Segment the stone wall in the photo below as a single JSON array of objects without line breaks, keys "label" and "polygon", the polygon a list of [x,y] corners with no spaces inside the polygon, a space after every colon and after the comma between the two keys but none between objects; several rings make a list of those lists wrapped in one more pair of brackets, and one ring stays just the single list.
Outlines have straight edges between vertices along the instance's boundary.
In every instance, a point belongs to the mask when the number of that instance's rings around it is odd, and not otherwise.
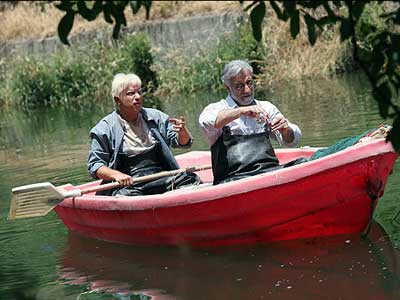
[{"label": "stone wall", "polygon": [[[178,19],[179,20],[147,21],[128,27],[122,29],[121,35],[132,34],[139,32],[147,32],[153,47],[162,50],[170,50],[181,49],[183,53],[192,56],[216,43],[221,35],[229,34],[237,30],[240,24],[246,18],[241,14],[226,13],[222,14],[217,14]],[[0,42],[0,50],[1,64],[6,64],[8,59],[13,57],[30,55],[43,57],[56,51],[61,51],[67,47],[61,43],[57,37],[36,40],[25,40],[13,42]],[[100,41],[106,41],[111,39],[111,26],[105,30],[95,30],[78,34],[70,37],[71,48],[78,47],[96,39]]]}]

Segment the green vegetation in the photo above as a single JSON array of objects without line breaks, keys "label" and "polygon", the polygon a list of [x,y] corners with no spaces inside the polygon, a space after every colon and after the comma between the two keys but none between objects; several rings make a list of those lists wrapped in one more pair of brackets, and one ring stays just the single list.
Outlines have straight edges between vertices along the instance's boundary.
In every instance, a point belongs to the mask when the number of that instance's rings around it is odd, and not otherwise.
[{"label": "green vegetation", "polygon": [[256,75],[260,74],[266,58],[266,49],[260,44],[255,41],[248,26],[242,25],[236,34],[222,37],[216,45],[207,51],[207,53],[201,53],[192,58],[188,58],[188,56],[178,52],[169,54],[168,60],[174,61],[174,64],[169,65],[167,68],[161,64],[156,65],[160,80],[160,85],[159,94],[175,93],[189,94],[195,91],[210,90],[217,91],[223,87],[220,78],[224,65],[231,60],[236,59],[244,59],[249,61],[254,69]]},{"label": "green vegetation", "polygon": [[53,107],[59,105],[75,107],[89,107],[96,104],[112,103],[110,92],[111,81],[115,73],[122,72],[135,72],[142,78],[144,90],[147,94],[146,99],[146,105],[154,107],[160,107],[160,102],[154,97],[153,92],[157,86],[157,75],[151,68],[153,61],[149,40],[144,33],[126,37],[117,44],[109,45],[96,43],[74,50],[67,50],[62,53],[58,53],[46,59],[27,57],[14,63],[15,67],[9,70],[0,83],[0,102],[15,101],[9,105],[15,104],[27,109],[43,106]]},{"label": "green vegetation", "polygon": [[170,53],[166,60],[175,61],[167,67],[162,63],[154,64],[149,41],[145,34],[139,34],[125,37],[125,39],[111,45],[95,43],[73,50],[67,50],[44,59],[28,57],[15,62],[14,66],[0,83],[0,101],[6,102],[12,99],[13,103],[9,103],[10,106],[15,105],[28,109],[39,107],[54,107],[59,105],[76,108],[89,108],[93,105],[111,105],[110,86],[114,74],[120,72],[134,72],[142,79],[145,92],[146,106],[161,108],[161,104],[156,95],[163,95],[173,93],[188,93],[201,90],[217,90],[223,87],[220,81],[220,74],[225,63],[233,59],[245,59],[251,62],[256,74],[260,74],[266,55],[266,49],[255,41],[248,26],[241,26],[240,30],[234,35],[224,37],[211,49],[207,52],[190,59],[180,53]]}]

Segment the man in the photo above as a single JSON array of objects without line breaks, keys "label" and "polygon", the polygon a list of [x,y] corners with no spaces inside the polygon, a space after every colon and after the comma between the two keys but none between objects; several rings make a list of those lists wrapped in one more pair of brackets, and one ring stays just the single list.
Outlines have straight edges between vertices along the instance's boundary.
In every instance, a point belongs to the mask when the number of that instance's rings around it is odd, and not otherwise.
[{"label": "man", "polygon": [[192,137],[186,126],[184,118],[171,118],[159,110],[143,107],[143,96],[140,79],[136,74],[115,74],[112,84],[112,96],[117,110],[106,116],[91,130],[90,135],[92,140],[88,160],[88,169],[92,177],[102,179],[106,181],[118,181],[121,187],[106,194],[130,196],[145,195],[163,193],[182,186],[201,183],[197,174],[187,172],[175,176],[160,178],[147,182],[133,184],[132,178],[149,175],[168,170],[179,169],[178,165],[168,146],[183,148],[189,148],[192,144]]},{"label": "man", "polygon": [[298,126],[289,122],[273,104],[267,101],[261,101],[254,99],[254,92],[253,69],[247,62],[240,60],[233,60],[225,66],[221,79],[228,92],[227,98],[215,103],[210,104],[204,109],[199,118],[200,125],[211,146],[212,162],[214,178],[214,184],[230,181],[261,173],[281,167],[272,147],[270,138],[277,140],[281,144],[290,147],[297,145],[301,137],[301,132]]}]

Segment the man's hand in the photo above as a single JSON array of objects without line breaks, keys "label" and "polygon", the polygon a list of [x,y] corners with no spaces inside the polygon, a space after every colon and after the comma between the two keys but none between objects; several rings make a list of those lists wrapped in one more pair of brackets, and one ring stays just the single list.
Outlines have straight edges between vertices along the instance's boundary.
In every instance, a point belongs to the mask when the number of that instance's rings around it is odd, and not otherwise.
[{"label": "man's hand", "polygon": [[215,128],[221,128],[243,115],[253,118],[257,119],[257,121],[262,122],[266,122],[268,118],[268,114],[261,106],[255,105],[245,106],[229,109],[223,110],[218,113],[215,123]]},{"label": "man's hand", "polygon": [[291,143],[294,139],[294,134],[293,130],[289,127],[287,119],[282,115],[279,115],[270,122],[269,124],[272,132],[278,131],[281,132],[283,140],[287,143]]},{"label": "man's hand", "polygon": [[279,115],[271,121],[269,123],[272,133],[273,132],[277,130],[278,130],[282,133],[285,129],[289,128],[288,122],[286,118],[285,119],[283,115]]},{"label": "man's hand", "polygon": [[244,106],[237,108],[240,112],[240,115],[244,115],[249,117],[257,119],[260,122],[265,122],[269,119],[269,115],[268,114],[261,106],[257,105],[252,105],[250,106]]}]

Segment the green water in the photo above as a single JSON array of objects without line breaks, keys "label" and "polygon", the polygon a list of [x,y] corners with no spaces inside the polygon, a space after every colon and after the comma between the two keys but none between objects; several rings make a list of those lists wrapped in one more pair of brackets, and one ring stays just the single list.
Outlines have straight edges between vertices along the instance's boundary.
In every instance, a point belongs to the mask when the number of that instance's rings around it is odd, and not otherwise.
[{"label": "green water", "polygon": [[[87,111],[76,111],[68,109],[53,109],[31,112],[1,111],[0,117],[0,300],[17,299],[169,299],[351,299],[400,299],[400,216],[395,217],[400,209],[399,194],[400,165],[396,165],[374,215],[375,222],[367,239],[360,239],[359,235],[270,244],[243,248],[193,250],[185,248],[125,246],[84,239],[69,233],[53,211],[45,217],[10,222],[6,220],[12,187],[48,180],[58,186],[67,183],[80,184],[90,180],[86,170],[86,161],[89,145],[88,131],[97,121],[112,109],[111,102],[109,107]],[[303,134],[302,146],[326,146],[342,138],[358,134],[383,122],[363,77],[354,75],[342,79],[318,80],[282,84],[279,89],[264,92],[262,97],[270,97],[286,116],[301,127]],[[162,100],[165,111],[172,116],[184,115],[195,139],[193,150],[207,150],[207,144],[197,124],[197,118],[204,106],[221,98],[224,94],[201,93]]]}]

